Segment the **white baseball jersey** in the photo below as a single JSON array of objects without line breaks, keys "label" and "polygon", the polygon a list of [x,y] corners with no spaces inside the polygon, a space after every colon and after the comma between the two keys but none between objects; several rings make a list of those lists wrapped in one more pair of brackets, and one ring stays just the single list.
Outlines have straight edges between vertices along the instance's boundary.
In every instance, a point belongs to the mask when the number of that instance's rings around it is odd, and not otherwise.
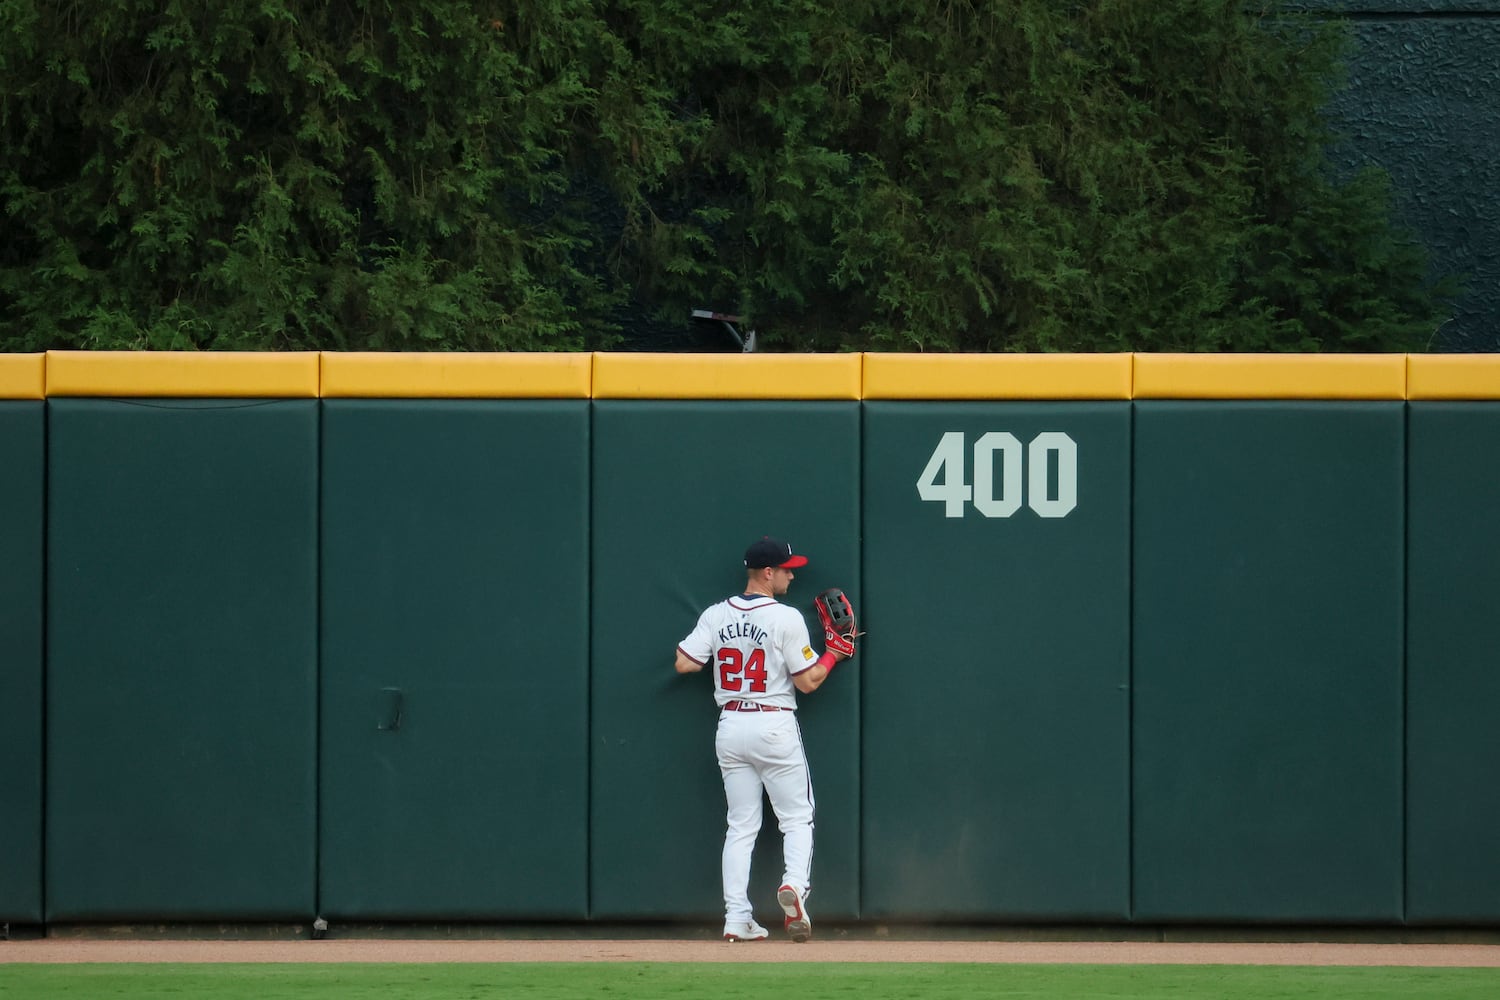
[{"label": "white baseball jersey", "polygon": [[678,645],[681,652],[713,673],[716,703],[721,706],[732,700],[753,702],[795,709],[795,690],[790,677],[814,666],[818,657],[812,648],[805,620],[797,610],[766,596],[739,594],[716,604],[703,611],[693,631]]}]

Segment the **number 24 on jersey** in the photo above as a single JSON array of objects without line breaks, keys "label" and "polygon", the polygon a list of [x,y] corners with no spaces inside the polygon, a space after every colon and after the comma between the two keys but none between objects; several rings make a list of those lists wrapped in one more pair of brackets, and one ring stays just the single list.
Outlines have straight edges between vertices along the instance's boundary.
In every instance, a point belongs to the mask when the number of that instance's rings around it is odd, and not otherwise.
[{"label": "number 24 on jersey", "polygon": [[734,647],[721,647],[716,656],[719,686],[722,690],[734,692],[748,691],[756,693],[766,692],[765,650],[758,648],[752,650],[747,657],[742,650]]}]

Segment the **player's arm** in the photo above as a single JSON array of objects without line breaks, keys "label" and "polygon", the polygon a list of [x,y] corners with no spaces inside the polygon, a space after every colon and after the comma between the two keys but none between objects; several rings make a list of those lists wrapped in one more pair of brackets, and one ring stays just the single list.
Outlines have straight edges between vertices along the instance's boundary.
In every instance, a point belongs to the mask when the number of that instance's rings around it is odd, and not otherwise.
[{"label": "player's arm", "polygon": [[789,641],[783,651],[783,656],[789,665],[790,679],[799,692],[809,694],[818,689],[831,673],[835,664],[843,657],[830,650],[818,656],[813,653],[805,623],[798,614],[789,631]]},{"label": "player's arm", "polygon": [[675,662],[675,668],[677,673],[681,674],[694,673],[702,670],[705,664],[691,657],[679,647],[676,651]]},{"label": "player's arm", "polygon": [[790,676],[794,685],[801,693],[809,694],[818,689],[827,678],[831,671],[820,659],[807,669]]},{"label": "player's arm", "polygon": [[679,642],[676,648],[674,667],[679,675],[700,672],[713,657],[713,631],[708,624],[708,618],[712,609],[707,609],[700,615],[691,633]]},{"label": "player's arm", "polygon": [[811,667],[790,676],[795,687],[802,693],[811,693],[819,688],[832,672],[835,665],[848,657],[833,650],[828,650],[815,660]]}]

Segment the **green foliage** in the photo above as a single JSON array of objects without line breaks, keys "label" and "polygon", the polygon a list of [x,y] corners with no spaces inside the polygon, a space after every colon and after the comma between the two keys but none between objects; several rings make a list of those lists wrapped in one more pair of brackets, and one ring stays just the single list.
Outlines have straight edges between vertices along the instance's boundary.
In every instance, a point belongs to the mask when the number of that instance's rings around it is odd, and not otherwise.
[{"label": "green foliage", "polygon": [[596,319],[624,296],[594,264],[598,234],[583,223],[574,163],[581,122],[595,113],[597,96],[586,78],[602,26],[586,2],[508,3],[265,0],[255,3],[103,1],[90,5],[6,0],[0,6],[0,127],[5,140],[0,182],[7,238],[0,252],[0,342],[8,347],[157,348],[576,349],[602,340]]},{"label": "green foliage", "polygon": [[[686,68],[718,124],[708,166],[730,218],[715,231],[716,295],[755,315],[774,344],[904,350],[1401,350],[1423,342],[1441,317],[1419,246],[1391,226],[1388,194],[1374,175],[1340,185],[1331,179],[1323,151],[1330,138],[1321,119],[1348,36],[1342,25],[1254,10],[1232,0],[940,2],[861,0],[832,5],[784,0],[767,21],[808,24],[806,49],[746,33],[731,53]],[[702,184],[688,182],[677,197],[701,199]]]},{"label": "green foliage", "polygon": [[1381,176],[1332,179],[1322,116],[1347,36],[1342,26],[1224,0],[844,0],[747,0],[734,4],[686,0],[264,0],[242,5],[193,0],[98,0],[93,4],[0,0],[0,348],[577,350],[617,344],[619,316],[642,305],[677,323],[696,305],[748,314],[774,350],[1403,350],[1422,344],[1441,317],[1420,248],[1392,226]]}]

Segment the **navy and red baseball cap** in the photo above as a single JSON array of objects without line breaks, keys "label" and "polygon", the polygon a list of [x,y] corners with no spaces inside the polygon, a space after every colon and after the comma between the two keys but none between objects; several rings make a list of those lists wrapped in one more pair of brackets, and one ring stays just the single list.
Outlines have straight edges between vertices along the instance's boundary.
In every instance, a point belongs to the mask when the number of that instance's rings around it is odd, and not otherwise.
[{"label": "navy and red baseball cap", "polygon": [[808,561],[805,556],[793,554],[790,542],[769,536],[765,536],[750,545],[746,550],[744,560],[746,567],[752,569],[771,567],[780,568],[797,568],[807,565]]}]

